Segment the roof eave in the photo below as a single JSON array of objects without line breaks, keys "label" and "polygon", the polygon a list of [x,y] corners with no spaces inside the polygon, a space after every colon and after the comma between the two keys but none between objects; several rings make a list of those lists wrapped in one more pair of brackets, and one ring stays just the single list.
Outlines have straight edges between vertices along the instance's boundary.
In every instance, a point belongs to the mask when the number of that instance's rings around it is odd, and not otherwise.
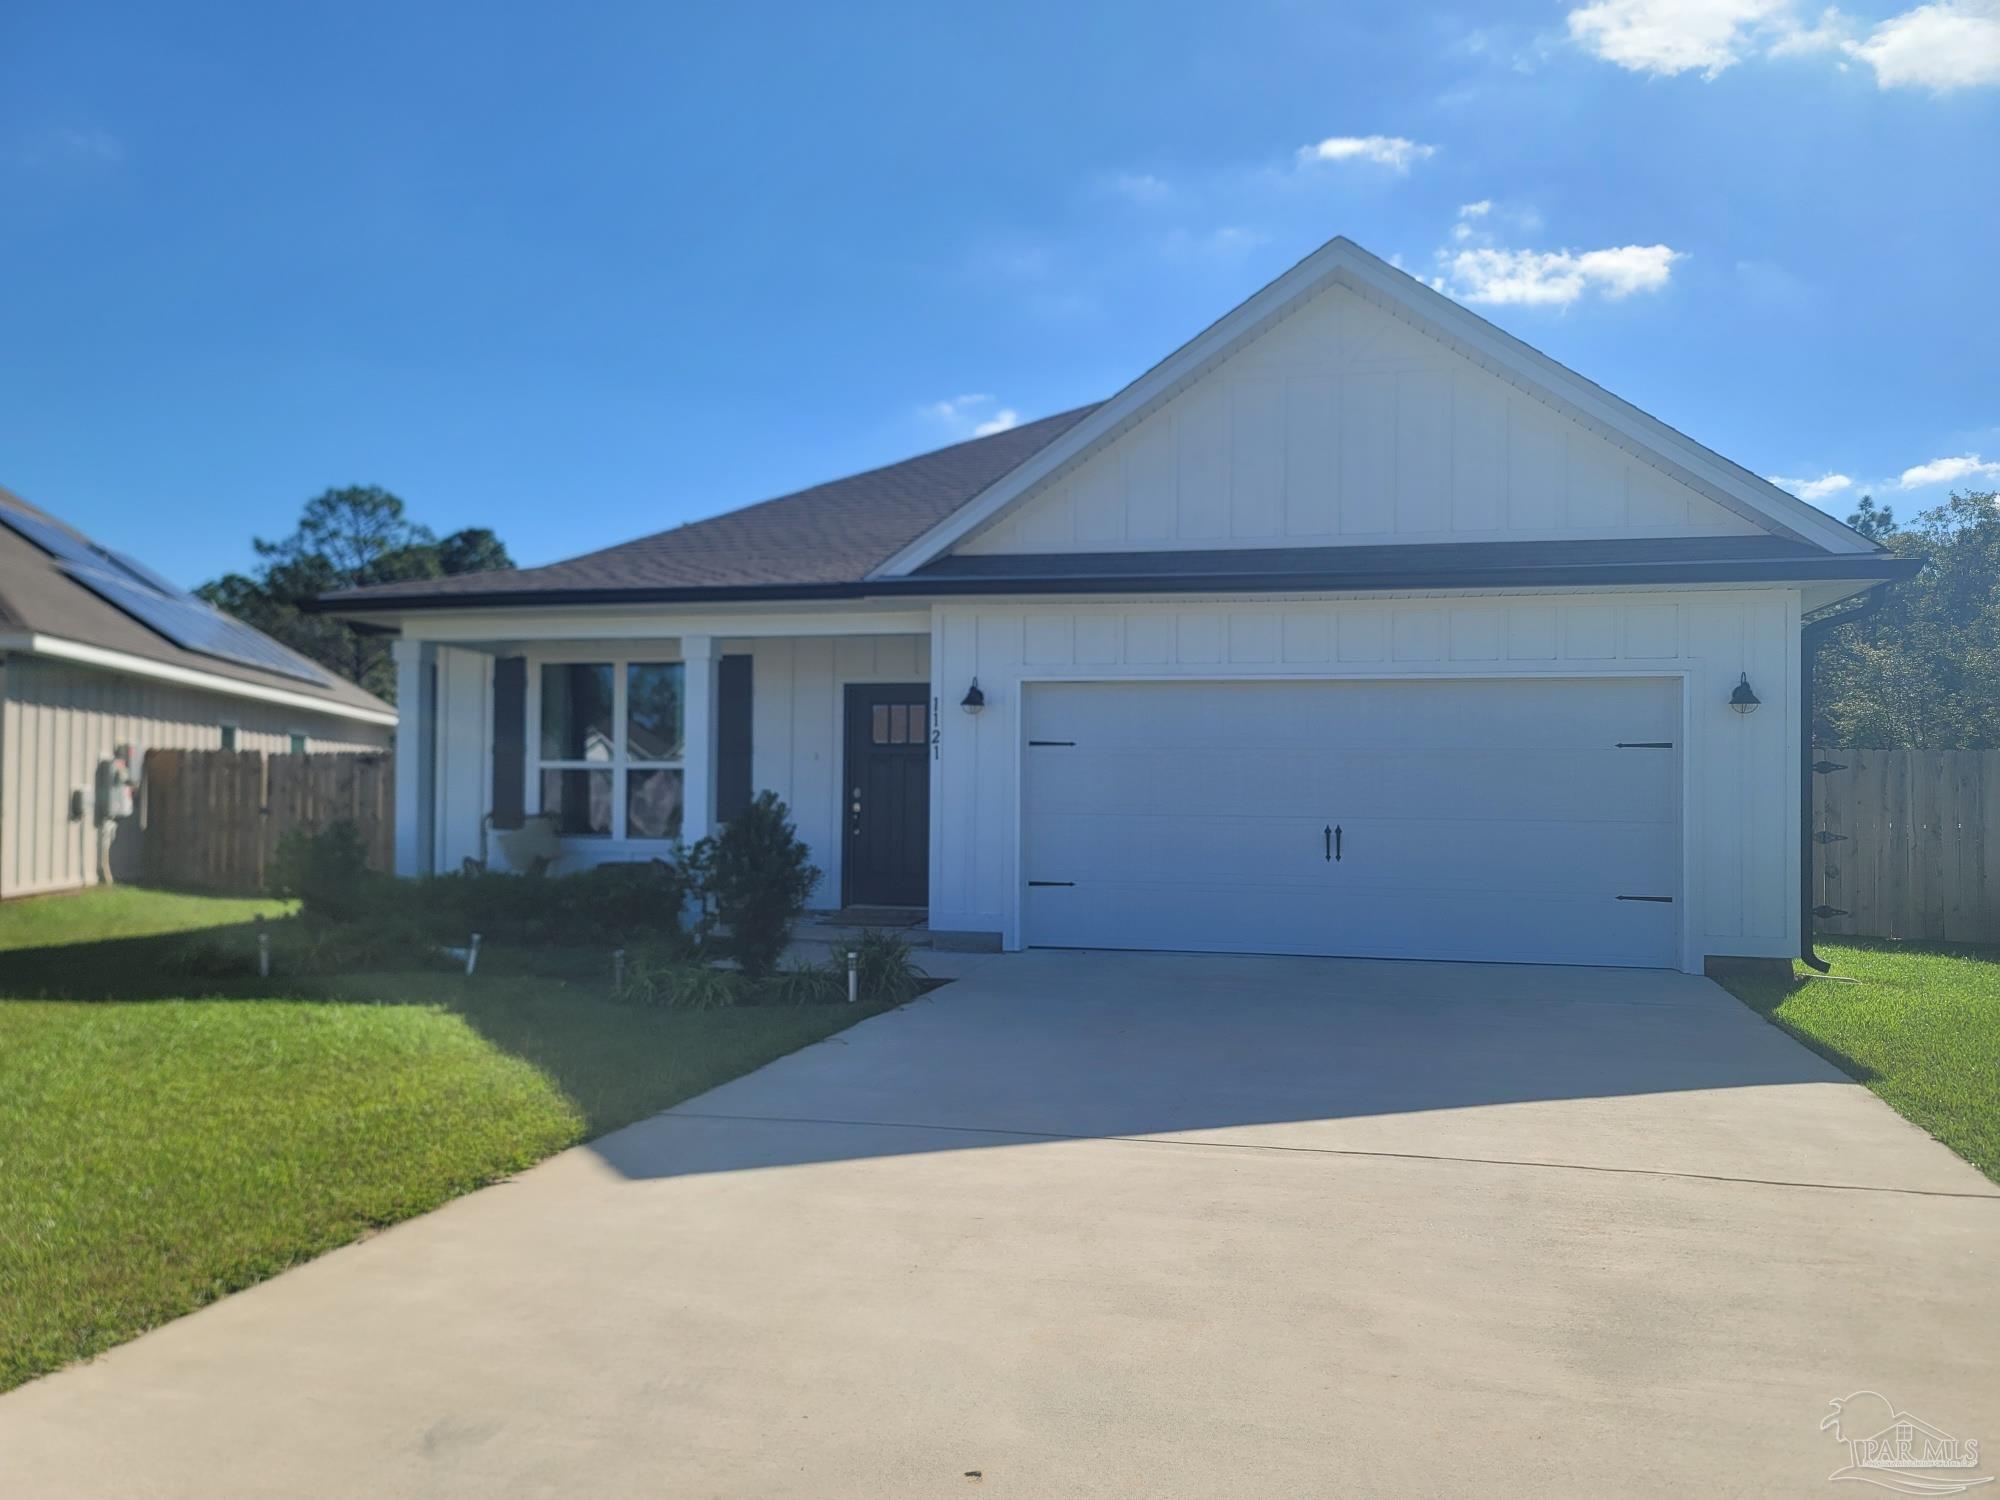
[{"label": "roof eave", "polygon": [[439,593],[343,604],[337,595],[314,602],[315,610],[364,623],[380,615],[451,610],[568,608],[623,605],[815,602],[885,598],[980,596],[1015,594],[1142,594],[1168,592],[1379,592],[1418,589],[1561,588],[1674,584],[1783,584],[1827,580],[1900,581],[1920,571],[1921,561],[1882,554],[1849,554],[1783,559],[1714,559],[1684,562],[1586,563],[1354,573],[1335,569],[1040,575],[936,575],[797,585],[537,590],[522,592]]}]

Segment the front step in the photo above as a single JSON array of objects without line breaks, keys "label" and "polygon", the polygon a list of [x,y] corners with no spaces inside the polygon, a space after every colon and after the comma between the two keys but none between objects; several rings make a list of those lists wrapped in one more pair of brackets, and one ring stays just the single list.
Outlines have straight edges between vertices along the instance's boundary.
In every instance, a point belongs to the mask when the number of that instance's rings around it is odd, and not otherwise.
[{"label": "front step", "polygon": [[869,931],[893,933],[915,948],[927,948],[932,945],[924,909],[851,907],[835,912],[809,913],[795,925],[792,935],[793,944],[843,949]]}]

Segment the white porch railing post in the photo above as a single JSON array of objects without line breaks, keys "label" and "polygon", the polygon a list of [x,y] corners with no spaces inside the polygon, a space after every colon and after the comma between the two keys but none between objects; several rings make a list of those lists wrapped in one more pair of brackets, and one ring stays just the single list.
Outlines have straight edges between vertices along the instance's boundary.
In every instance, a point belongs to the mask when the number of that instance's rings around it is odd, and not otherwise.
[{"label": "white porch railing post", "polygon": [[396,668],[398,721],[395,740],[395,773],[394,865],[397,876],[426,875],[434,813],[430,798],[434,780],[428,760],[435,750],[435,726],[429,721],[434,709],[428,690],[426,671],[433,659],[433,647],[427,643],[398,637],[391,647]]},{"label": "white porch railing post", "polygon": [[718,750],[716,702],[718,691],[718,662],[714,637],[706,635],[683,636],[681,643],[685,675],[685,717],[683,838],[690,845],[714,831],[715,791],[715,764]]}]

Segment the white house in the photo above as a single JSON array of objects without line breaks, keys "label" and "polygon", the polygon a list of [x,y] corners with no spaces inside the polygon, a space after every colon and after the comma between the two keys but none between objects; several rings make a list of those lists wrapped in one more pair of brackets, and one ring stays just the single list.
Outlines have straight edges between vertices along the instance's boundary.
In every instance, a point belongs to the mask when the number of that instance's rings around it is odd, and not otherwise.
[{"label": "white house", "polygon": [[941,942],[1416,957],[1701,968],[1712,958],[1789,958],[1800,947],[1802,624],[1909,569],[1857,533],[1611,395],[1345,240],[1332,241],[1105,402],[547,567],[345,592],[326,607],[397,632],[408,753],[399,766],[399,869],[441,870],[488,849],[485,831],[543,811],[556,819],[567,864],[648,857],[710,830],[758,788],[784,796],[825,872],[821,905],[923,905]]},{"label": "white house", "polygon": [[139,818],[120,814],[118,749],[126,747],[136,777],[148,749],[230,749],[301,752],[384,749],[397,722],[395,709],[178,589],[125,554],[102,546],[4,489],[0,491],[0,899],[59,891],[138,874],[141,859]]}]

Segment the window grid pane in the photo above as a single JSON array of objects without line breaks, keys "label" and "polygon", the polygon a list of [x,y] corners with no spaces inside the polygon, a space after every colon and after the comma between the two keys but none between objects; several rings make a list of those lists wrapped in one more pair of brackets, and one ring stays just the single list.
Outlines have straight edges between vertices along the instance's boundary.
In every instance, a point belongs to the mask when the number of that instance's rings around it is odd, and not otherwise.
[{"label": "window grid pane", "polygon": [[555,815],[556,830],[561,836],[606,837],[610,836],[613,793],[611,770],[544,769],[541,779],[541,811]]},{"label": "window grid pane", "polygon": [[653,663],[635,662],[627,664],[626,754],[628,761],[669,762],[680,760],[683,754],[685,713],[683,688],[685,667],[680,663]]},{"label": "window grid pane", "polygon": [[543,760],[594,761],[610,762],[613,758],[613,669],[610,663],[547,663],[541,669],[540,752]]},{"label": "window grid pane", "polygon": [[683,772],[678,769],[633,769],[627,775],[626,837],[630,839],[672,839],[681,836],[683,797]]}]

